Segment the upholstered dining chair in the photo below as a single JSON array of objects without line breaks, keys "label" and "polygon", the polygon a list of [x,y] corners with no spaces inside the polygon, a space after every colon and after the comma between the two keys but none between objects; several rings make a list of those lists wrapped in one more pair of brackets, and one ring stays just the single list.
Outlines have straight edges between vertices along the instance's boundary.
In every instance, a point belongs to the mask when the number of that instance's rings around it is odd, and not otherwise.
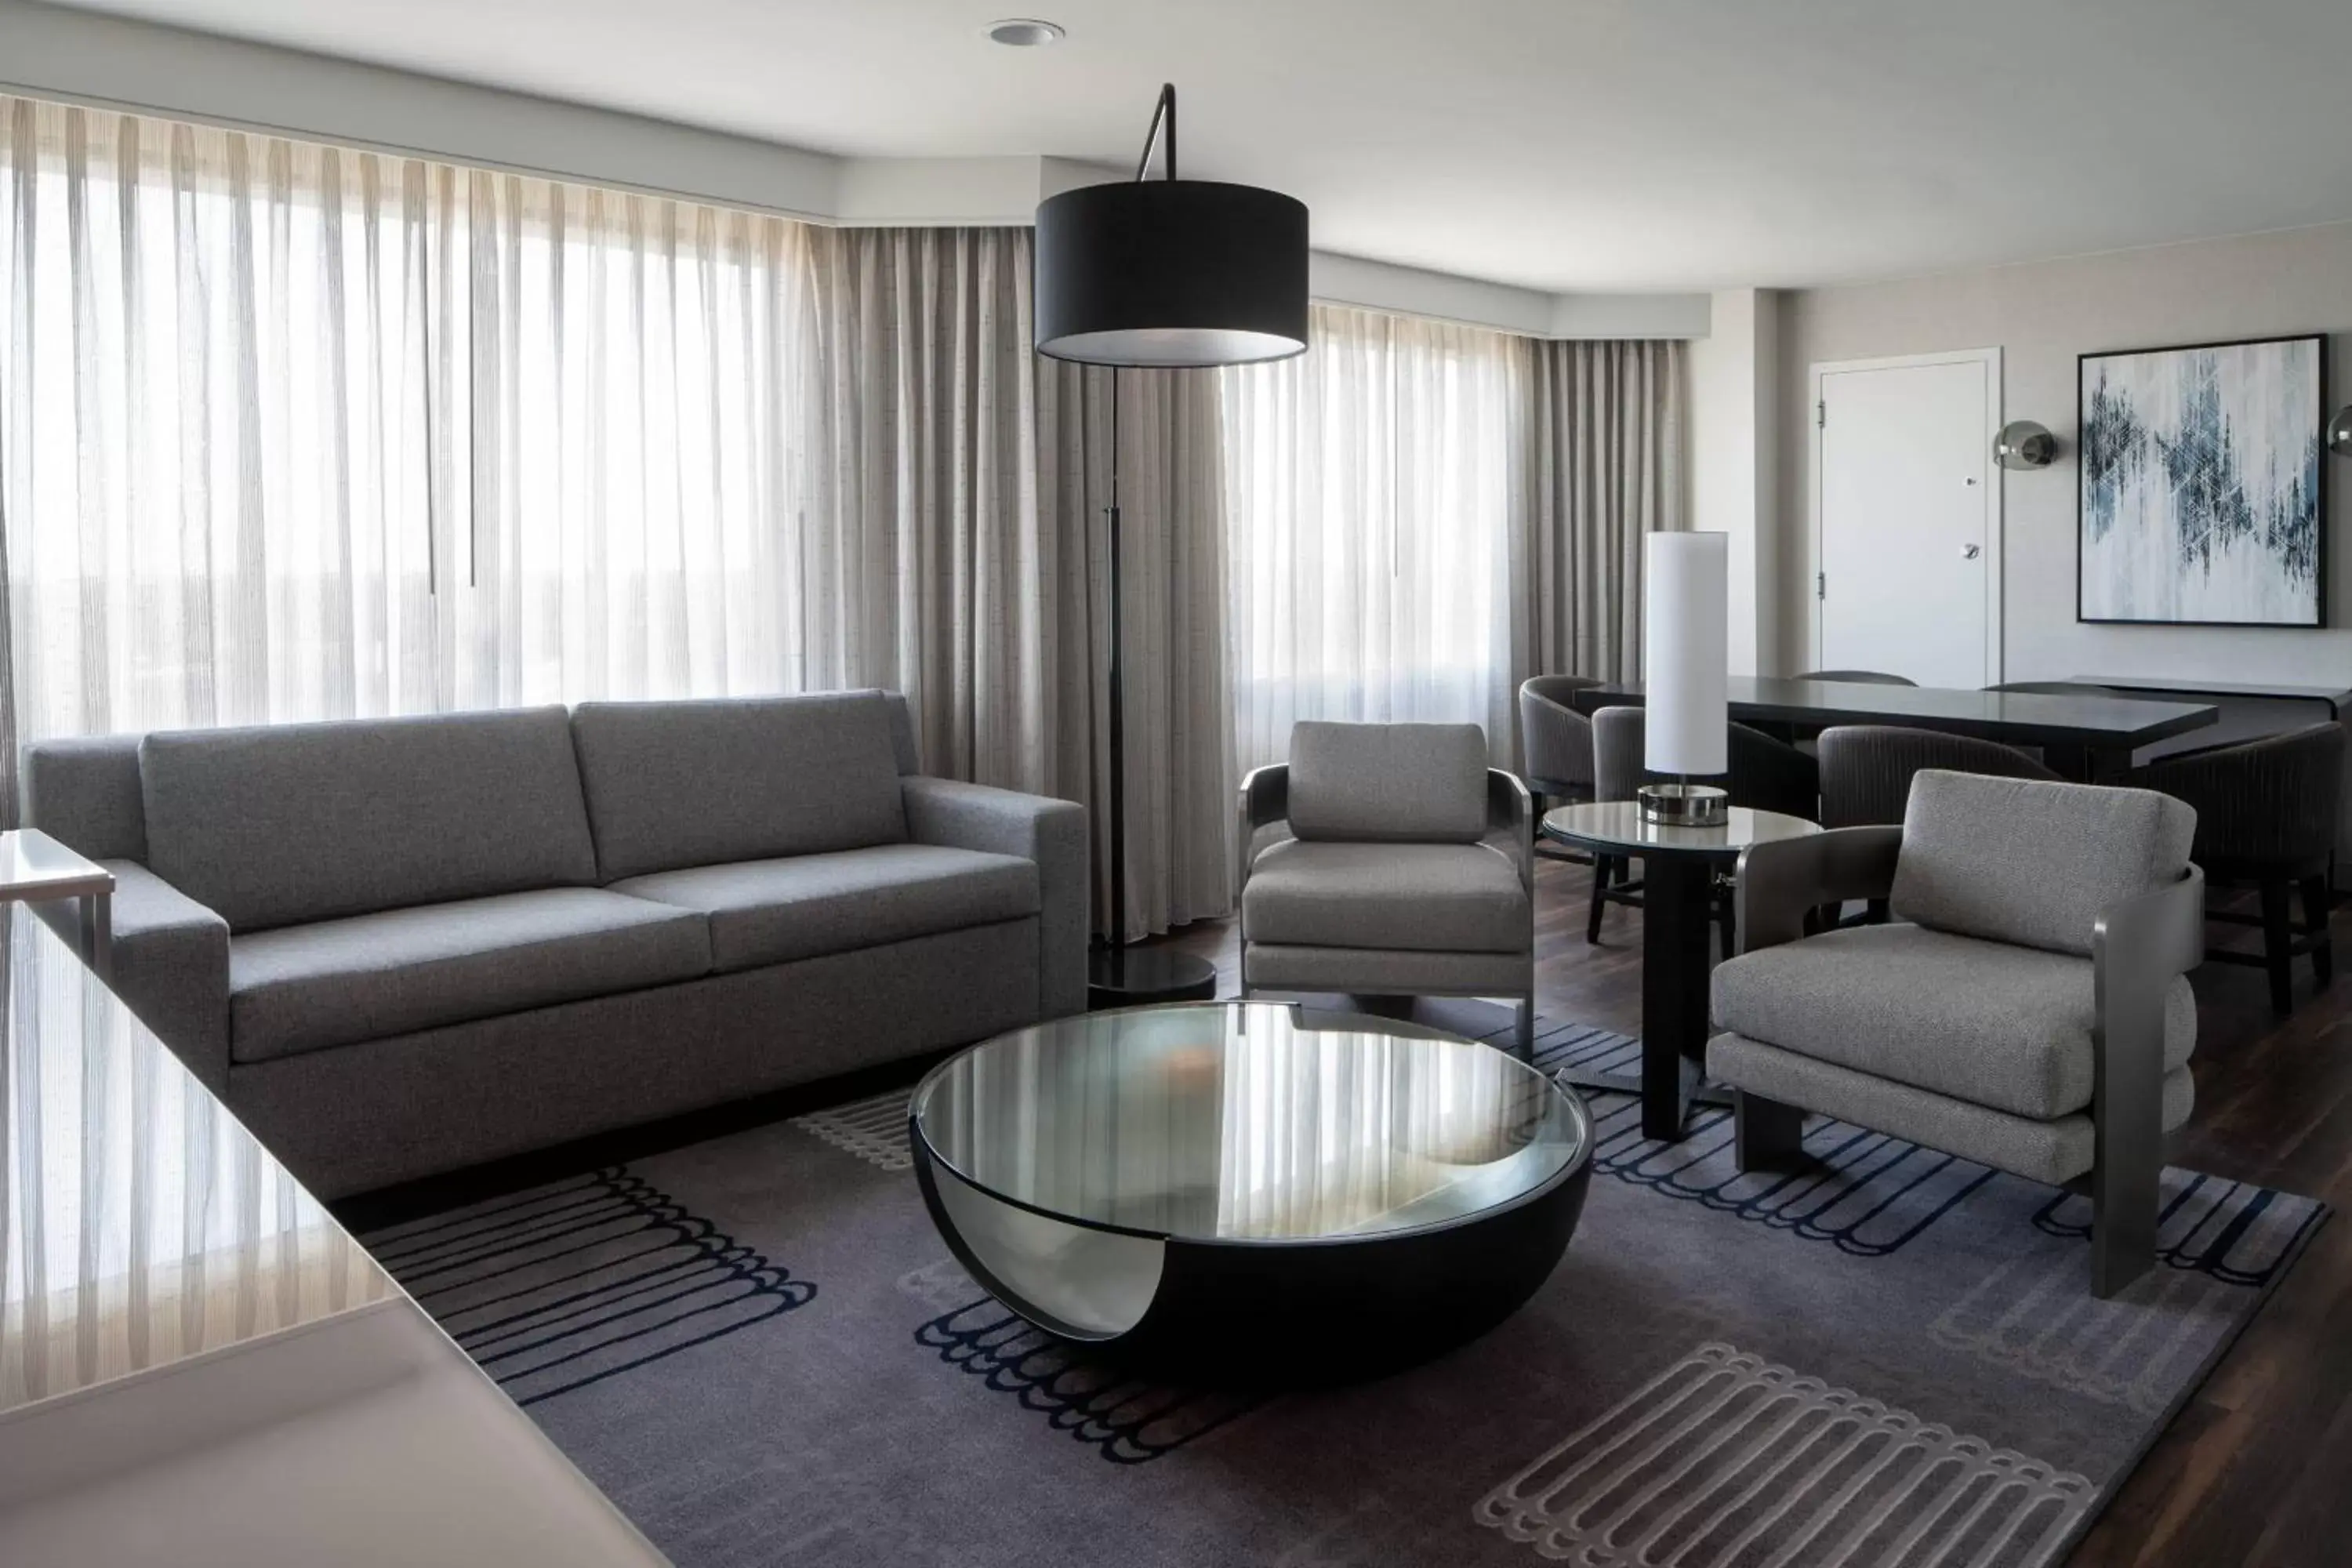
[{"label": "upholstered dining chair", "polygon": [[[2185,973],[2199,961],[2203,877],[2189,858],[2198,814],[2156,792],[1927,771],[1917,773],[1903,826],[1850,827],[1755,846],[1742,855],[1736,884],[1743,951],[1714,972],[1707,1075],[1735,1090],[1735,1155],[1742,1171],[1761,1171],[1801,1160],[1803,1113],[1815,1112],[2092,1197],[2093,1292],[2111,1297],[2153,1265],[2166,1139],[2190,1115],[2197,1009]],[[1897,922],[1803,935],[1807,912],[1829,902],[1887,898]]]},{"label": "upholstered dining chair", "polygon": [[1363,724],[1309,721],[1293,727],[1289,762],[1257,768],[1240,791],[1241,995],[1263,990],[1381,996],[1449,995],[1511,998],[1517,1005],[1517,1037],[1521,1054],[1531,1054],[1534,1035],[1533,813],[1529,792],[1515,774],[1488,767],[1486,736],[1475,724]]},{"label": "upholstered dining chair", "polygon": [[[1518,694],[1524,780],[1534,795],[1538,816],[1556,804],[1588,801],[1593,798],[1593,759],[1591,721],[1572,707],[1573,693],[1602,685],[1597,679],[1568,674],[1537,676],[1523,682]],[[1537,855],[1584,863],[1588,857],[1538,842]]]},{"label": "upholstered dining chair", "polygon": [[1802,672],[1793,679],[1801,680],[1915,687],[1918,684],[1910,679],[1892,673],[1858,669],[1827,669]]},{"label": "upholstered dining chair", "polygon": [[[1814,759],[1793,746],[1740,723],[1728,727],[1726,787],[1732,805],[1774,811],[1811,820],[1819,808],[1819,773]],[[1595,745],[1595,799],[1601,801],[1630,801],[1648,775],[1643,765],[1646,735],[1645,710],[1635,706],[1602,708],[1593,717]],[[1587,944],[1597,944],[1606,908],[1611,903],[1640,908],[1642,884],[1630,877],[1630,857],[1596,857],[1587,929]],[[1717,914],[1727,955],[1734,941],[1733,910],[1727,896],[1719,902]]]},{"label": "upholstered dining chair", "polygon": [[[2332,983],[2329,875],[2340,816],[2347,732],[2338,722],[2319,722],[2255,740],[2172,754],[2128,774],[2128,783],[2171,795],[2196,809],[2198,825],[2193,857],[2213,887],[2257,889],[2260,915],[2213,909],[2208,921],[2260,925],[2263,938],[2261,954],[2209,946],[2207,960],[2265,967],[2273,1010],[2283,1016],[2293,1010],[2293,960],[2308,955],[2319,987]],[[2300,891],[2304,927],[2294,930],[2290,900]]]},{"label": "upholstered dining chair", "polygon": [[1827,827],[1899,824],[1903,819],[1914,775],[1928,768],[1984,775],[2061,782],[2060,775],[2034,758],[2012,747],[1976,738],[1896,726],[1853,725],[1831,727],[1817,738],[1822,824]]}]

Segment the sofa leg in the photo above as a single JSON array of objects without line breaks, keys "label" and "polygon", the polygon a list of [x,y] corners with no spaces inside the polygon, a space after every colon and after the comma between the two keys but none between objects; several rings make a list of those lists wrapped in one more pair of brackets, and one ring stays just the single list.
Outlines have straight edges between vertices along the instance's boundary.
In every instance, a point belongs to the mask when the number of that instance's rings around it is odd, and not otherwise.
[{"label": "sofa leg", "polygon": [[1742,1173],[1788,1165],[1802,1156],[1803,1110],[1740,1089],[1734,1092],[1735,1157],[1738,1167]]},{"label": "sofa leg", "polygon": [[1516,1038],[1517,1052],[1521,1058],[1532,1064],[1534,1056],[1536,1006],[1534,997],[1531,994],[1518,1003],[1516,1011]]}]

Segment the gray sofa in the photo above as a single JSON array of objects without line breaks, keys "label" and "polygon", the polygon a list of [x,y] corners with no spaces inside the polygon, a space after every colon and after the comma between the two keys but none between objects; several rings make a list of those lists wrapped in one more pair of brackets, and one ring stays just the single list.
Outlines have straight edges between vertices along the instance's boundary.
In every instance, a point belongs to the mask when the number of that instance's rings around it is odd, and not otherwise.
[{"label": "gray sofa", "polygon": [[126,1001],[316,1194],[341,1195],[963,1042],[1084,1006],[1087,907],[1087,822],[1079,805],[919,774],[903,701],[869,691],[772,700],[627,703],[37,742],[25,751],[26,819],[114,870],[114,985]]}]

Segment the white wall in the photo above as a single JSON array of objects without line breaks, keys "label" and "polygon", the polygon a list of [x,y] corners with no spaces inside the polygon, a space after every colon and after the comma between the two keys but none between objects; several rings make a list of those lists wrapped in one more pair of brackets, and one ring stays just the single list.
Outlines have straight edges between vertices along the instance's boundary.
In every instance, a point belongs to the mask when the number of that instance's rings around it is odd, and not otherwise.
[{"label": "white wall", "polygon": [[1790,292],[1780,301],[1780,669],[1801,668],[1812,644],[1813,522],[1807,500],[1813,446],[1805,416],[1808,368],[1813,363],[1997,345],[2003,349],[2005,417],[2042,422],[2061,437],[2060,458],[2045,470],[2000,473],[2004,512],[2005,678],[2057,679],[2085,674],[2352,685],[2352,546],[2340,531],[2352,499],[2352,464],[2326,454],[2327,631],[2093,626],[2075,623],[2076,356],[2083,353],[2315,331],[2332,332],[2326,395],[2330,414],[2352,395],[2352,224],[1869,285]]},{"label": "white wall", "polygon": [[1729,534],[1729,670],[1737,676],[1771,672],[1778,643],[1779,499],[1777,488],[1778,314],[1776,295],[1768,289],[1719,290],[1710,300],[1710,331],[1691,342],[1688,360],[1690,416],[1686,439],[1692,528]]}]

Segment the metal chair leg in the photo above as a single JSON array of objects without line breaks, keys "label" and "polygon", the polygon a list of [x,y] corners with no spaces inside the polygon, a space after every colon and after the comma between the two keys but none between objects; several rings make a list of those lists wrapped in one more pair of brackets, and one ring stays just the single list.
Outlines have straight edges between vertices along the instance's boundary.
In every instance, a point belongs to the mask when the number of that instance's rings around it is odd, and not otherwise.
[{"label": "metal chair leg", "polygon": [[2259,889],[2265,966],[2268,975],[2272,1004],[2275,1013],[2283,1016],[2292,1011],[2293,926],[2290,905],[2291,889],[2284,881],[2264,881]]},{"label": "metal chair leg", "polygon": [[2330,919],[2332,900],[2327,879],[2324,875],[2302,879],[2300,889],[2305,922],[2310,941],[2310,955],[2317,985],[2325,989],[2332,984],[2332,936]]}]

